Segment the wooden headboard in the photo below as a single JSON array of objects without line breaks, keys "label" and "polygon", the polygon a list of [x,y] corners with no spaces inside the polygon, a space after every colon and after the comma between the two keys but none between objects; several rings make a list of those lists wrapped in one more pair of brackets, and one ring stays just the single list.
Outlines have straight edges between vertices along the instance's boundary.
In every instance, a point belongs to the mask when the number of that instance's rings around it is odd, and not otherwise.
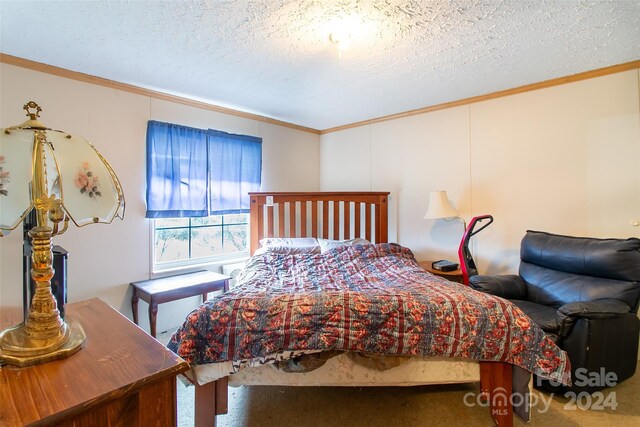
[{"label": "wooden headboard", "polygon": [[339,240],[361,237],[375,243],[386,243],[388,238],[388,192],[250,192],[250,253],[253,254],[258,247],[261,239],[267,237],[312,237]]}]

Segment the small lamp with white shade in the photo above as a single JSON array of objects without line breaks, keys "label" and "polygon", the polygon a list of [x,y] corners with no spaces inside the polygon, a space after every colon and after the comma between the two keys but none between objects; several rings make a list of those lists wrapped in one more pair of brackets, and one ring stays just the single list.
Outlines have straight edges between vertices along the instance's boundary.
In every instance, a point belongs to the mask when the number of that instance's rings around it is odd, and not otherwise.
[{"label": "small lamp with white shade", "polygon": [[429,205],[423,219],[443,219],[449,221],[458,218],[462,220],[464,228],[466,229],[466,222],[452,206],[447,196],[446,191],[441,190],[429,192]]},{"label": "small lamp with white shade", "polygon": [[[424,216],[424,219],[443,219],[446,221],[451,221],[457,218],[461,219],[458,213],[452,206],[447,196],[446,191],[440,190],[430,192],[429,197],[429,205],[427,211]],[[458,264],[445,260],[433,261],[432,268],[445,271],[454,270],[458,269]],[[466,230],[466,225],[462,219],[465,228]]]}]

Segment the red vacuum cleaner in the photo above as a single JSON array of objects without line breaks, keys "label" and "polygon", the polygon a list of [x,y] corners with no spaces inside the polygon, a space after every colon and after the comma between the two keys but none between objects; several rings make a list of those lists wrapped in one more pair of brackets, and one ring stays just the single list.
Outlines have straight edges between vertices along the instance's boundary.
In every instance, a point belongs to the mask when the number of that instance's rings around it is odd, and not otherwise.
[{"label": "red vacuum cleaner", "polygon": [[[469,248],[469,244],[471,237],[472,237],[490,225],[493,221],[493,217],[490,215],[480,215],[472,218],[462,237],[458,252],[460,263],[460,267],[463,278],[463,284],[469,286],[469,277],[479,274],[476,265]],[[485,220],[489,221],[483,223]]]}]

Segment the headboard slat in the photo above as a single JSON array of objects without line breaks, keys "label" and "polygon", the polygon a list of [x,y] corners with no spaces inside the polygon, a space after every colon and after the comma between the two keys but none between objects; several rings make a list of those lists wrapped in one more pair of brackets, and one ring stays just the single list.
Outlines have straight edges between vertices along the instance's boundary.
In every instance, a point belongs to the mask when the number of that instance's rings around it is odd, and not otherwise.
[{"label": "headboard slat", "polygon": [[354,230],[355,236],[353,237],[360,238],[361,236],[361,217],[362,213],[361,204],[362,203],[356,202],[354,208],[355,206],[355,221]]},{"label": "headboard slat", "polygon": [[278,213],[278,237],[282,238],[285,237],[285,232],[284,234],[285,226],[285,210],[284,203],[277,203]]},{"label": "headboard slat", "polygon": [[308,237],[309,222],[308,209],[308,203],[305,201],[300,201],[300,216],[299,214],[300,221],[300,237]]},{"label": "headboard slat", "polygon": [[344,202],[343,226],[344,232],[343,237],[345,240],[349,239],[353,239],[353,237],[351,233],[351,226],[350,222],[351,216],[351,202]]},{"label": "headboard slat", "polygon": [[[381,211],[381,207],[380,205],[376,205],[374,206],[375,220],[378,221],[379,221]],[[380,228],[375,228],[375,240],[377,241],[381,239],[381,232]]]},{"label": "headboard slat", "polygon": [[317,211],[318,207],[318,203],[317,201],[313,201],[311,202],[312,224],[311,231],[312,235],[307,235],[307,237],[311,237],[318,236],[318,213]]},{"label": "headboard slat", "polygon": [[365,221],[364,225],[365,229],[365,237],[366,239],[371,241],[371,227],[372,229],[371,220],[371,205],[366,203],[365,204]]},{"label": "headboard slat", "polygon": [[333,204],[333,239],[335,240],[339,240],[340,238],[340,202],[338,201],[334,201]]},{"label": "headboard slat", "polygon": [[299,237],[296,233],[296,206],[297,202],[294,201],[289,203],[289,237]]},{"label": "headboard slat", "polygon": [[[330,201],[326,200],[322,202],[323,212],[321,224],[321,229],[322,231],[318,237],[324,238],[325,239],[329,239],[329,202]],[[316,236],[311,236],[314,237]]]},{"label": "headboard slat", "polygon": [[273,211],[274,209],[273,207],[269,208],[267,205],[267,232],[266,234],[262,233],[260,233],[260,239],[267,236],[274,236],[274,215]]}]

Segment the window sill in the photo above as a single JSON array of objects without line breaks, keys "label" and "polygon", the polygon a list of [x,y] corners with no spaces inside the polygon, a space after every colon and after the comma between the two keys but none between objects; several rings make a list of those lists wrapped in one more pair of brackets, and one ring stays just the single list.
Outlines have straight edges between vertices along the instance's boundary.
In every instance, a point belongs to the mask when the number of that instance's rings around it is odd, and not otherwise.
[{"label": "window sill", "polygon": [[165,275],[168,273],[185,273],[198,270],[205,269],[213,271],[221,271],[221,266],[229,264],[242,263],[247,261],[250,258],[248,253],[231,254],[229,257],[202,260],[201,262],[191,262],[177,265],[175,264],[166,266],[154,266],[152,270],[152,276],[157,275]]}]

